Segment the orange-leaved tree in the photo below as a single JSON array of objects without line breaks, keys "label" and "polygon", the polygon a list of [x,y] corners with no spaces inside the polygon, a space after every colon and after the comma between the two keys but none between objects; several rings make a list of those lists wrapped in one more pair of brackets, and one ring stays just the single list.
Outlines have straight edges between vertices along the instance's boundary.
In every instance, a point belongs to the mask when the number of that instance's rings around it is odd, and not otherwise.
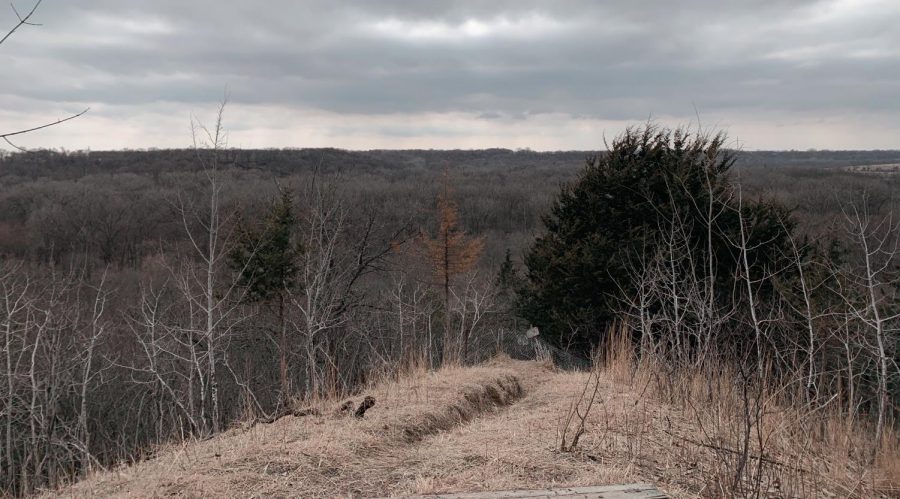
[{"label": "orange-leaved tree", "polygon": [[442,186],[437,199],[438,230],[434,238],[424,232],[420,235],[425,250],[425,254],[432,268],[436,282],[441,288],[443,296],[443,364],[455,364],[460,362],[460,352],[467,352],[467,338],[455,338],[450,326],[450,308],[451,286],[454,277],[471,269],[477,262],[482,252],[484,243],[483,238],[469,236],[460,228],[458,207],[452,198],[452,191],[447,170],[445,168],[442,179]]}]

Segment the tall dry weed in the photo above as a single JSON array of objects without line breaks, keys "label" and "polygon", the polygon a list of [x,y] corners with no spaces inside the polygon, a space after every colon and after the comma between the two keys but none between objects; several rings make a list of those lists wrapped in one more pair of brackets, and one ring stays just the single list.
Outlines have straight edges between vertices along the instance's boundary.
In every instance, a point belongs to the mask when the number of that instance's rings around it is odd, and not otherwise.
[{"label": "tall dry weed", "polygon": [[900,492],[900,436],[893,428],[886,431],[879,442],[875,442],[875,429],[872,423],[862,418],[848,416],[835,399],[816,406],[797,396],[796,384],[802,383],[802,375],[775,377],[767,367],[762,372],[737,362],[711,356],[702,363],[679,363],[661,350],[635,348],[629,328],[619,325],[610,330],[607,347],[594,355],[595,365],[601,374],[614,382],[629,385],[639,398],[634,404],[629,424],[635,430],[625,435],[631,446],[644,446],[649,437],[640,425],[641,399],[645,397],[667,404],[672,410],[672,418],[681,418],[695,430],[691,434],[672,428],[661,429],[672,445],[680,447],[681,460],[696,462],[706,480],[697,494],[707,497],[817,497],[822,496],[863,497],[896,497]]}]

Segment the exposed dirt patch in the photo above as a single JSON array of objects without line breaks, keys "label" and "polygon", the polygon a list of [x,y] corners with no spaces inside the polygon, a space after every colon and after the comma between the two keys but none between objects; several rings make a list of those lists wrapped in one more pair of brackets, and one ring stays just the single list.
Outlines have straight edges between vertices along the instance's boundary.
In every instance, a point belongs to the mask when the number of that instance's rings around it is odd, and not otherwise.
[{"label": "exposed dirt patch", "polygon": [[523,396],[524,391],[518,379],[513,375],[509,374],[492,379],[484,380],[476,384],[468,386],[462,389],[458,398],[436,411],[423,413],[399,422],[394,427],[389,429],[390,433],[400,434],[406,443],[412,443],[419,442],[427,436],[452,429],[456,426],[464,424],[483,414],[511,404]]}]

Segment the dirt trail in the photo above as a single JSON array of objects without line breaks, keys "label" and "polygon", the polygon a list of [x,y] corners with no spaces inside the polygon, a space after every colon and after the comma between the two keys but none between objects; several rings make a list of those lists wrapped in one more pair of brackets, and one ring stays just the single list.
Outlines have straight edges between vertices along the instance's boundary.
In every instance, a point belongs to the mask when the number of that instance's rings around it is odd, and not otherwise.
[{"label": "dirt trail", "polygon": [[[605,460],[589,453],[558,453],[556,440],[558,424],[574,394],[583,388],[587,374],[560,372],[545,364],[504,359],[478,367],[441,370],[381,384],[355,398],[371,395],[378,401],[362,420],[338,415],[327,409],[322,416],[288,417],[247,430],[233,430],[205,442],[192,443],[163,450],[157,458],[125,469],[99,473],[62,492],[63,496],[82,497],[364,497],[563,486],[597,485],[643,481],[649,478],[633,463]],[[603,384],[603,411],[618,404],[633,406],[634,393]],[[595,446],[589,437],[584,439],[585,449]],[[599,412],[593,415],[597,425],[604,416]]]}]

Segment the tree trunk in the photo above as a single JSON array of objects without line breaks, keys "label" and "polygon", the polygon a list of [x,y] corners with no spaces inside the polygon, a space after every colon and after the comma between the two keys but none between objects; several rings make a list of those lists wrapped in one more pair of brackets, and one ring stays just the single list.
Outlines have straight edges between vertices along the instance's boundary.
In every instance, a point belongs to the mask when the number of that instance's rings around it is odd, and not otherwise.
[{"label": "tree trunk", "polygon": [[283,292],[278,296],[279,304],[279,369],[281,396],[283,402],[288,402],[290,395],[290,390],[288,378],[288,366],[287,353],[288,349],[287,334],[285,318],[285,297]]}]

